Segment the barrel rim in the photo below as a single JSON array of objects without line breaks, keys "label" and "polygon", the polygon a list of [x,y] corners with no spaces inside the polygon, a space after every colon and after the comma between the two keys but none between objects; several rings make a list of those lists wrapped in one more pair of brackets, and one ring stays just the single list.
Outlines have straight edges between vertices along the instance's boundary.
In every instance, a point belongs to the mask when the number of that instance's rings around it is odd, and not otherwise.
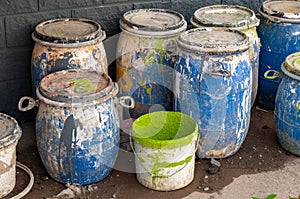
[{"label": "barrel rim", "polygon": [[22,131],[17,122],[14,118],[4,113],[0,113],[0,117],[3,118],[10,120],[14,125],[14,129],[12,129],[12,133],[11,133],[5,137],[1,138],[0,141],[0,150],[8,147],[15,143],[17,143],[19,139],[20,139],[22,135]]},{"label": "barrel rim", "polygon": [[[194,13],[191,19],[191,24],[195,27],[212,27],[210,26],[219,27],[224,27],[239,30],[250,29],[248,28],[256,27],[259,25],[260,21],[256,16],[253,10],[250,9],[243,6],[233,5],[215,5],[211,6],[207,6],[197,9]],[[219,23],[215,21],[215,22],[210,21],[203,18],[197,17],[197,13],[201,12],[205,12],[207,10],[221,9],[219,8],[230,9],[235,9],[242,10],[248,12],[250,17],[247,19],[234,23],[235,22],[229,23]]]},{"label": "barrel rim", "polygon": [[[281,0],[266,0],[268,1],[264,1],[262,5],[258,10],[259,14],[263,16],[265,18],[273,22],[278,22],[295,23],[300,23],[300,14],[298,13],[299,18],[292,18],[284,17],[284,13],[280,12],[275,12],[274,10],[270,11],[271,10],[267,9],[265,5],[269,3],[270,2],[279,1],[283,1]],[[287,0],[285,1],[289,1],[293,2],[298,0]]]},{"label": "barrel rim", "polygon": [[300,81],[300,71],[294,68],[292,63],[290,61],[291,58],[298,55],[300,59],[300,52],[295,52],[297,53],[293,53],[287,56],[285,60],[281,65],[281,68],[284,74],[285,74],[292,78]]},{"label": "barrel rim", "polygon": [[[101,41],[103,41],[106,37],[105,33],[106,32],[101,29],[101,25],[95,21],[87,19],[79,18],[56,18],[58,19],[53,19],[42,22],[37,25],[32,33],[32,39],[36,42],[40,43],[44,43],[48,45],[70,45],[70,46],[74,45],[78,46],[82,45],[86,45],[90,44],[95,43],[100,40]],[[85,35],[73,37],[68,37],[50,36],[42,33],[41,30],[43,26],[53,23],[59,22],[63,22],[64,21],[77,21],[91,24],[95,26],[96,30],[92,33]]]},{"label": "barrel rim", "polygon": [[[249,40],[245,33],[242,32],[238,30],[234,30],[226,28],[211,27],[207,27],[203,28],[197,28],[191,29],[180,35],[177,41],[178,47],[194,53],[205,54],[209,53],[212,54],[224,54],[242,52],[247,50],[251,47],[250,46]],[[244,40],[236,44],[232,45],[224,44],[220,45],[216,44],[206,45],[198,44],[194,42],[190,42],[183,39],[183,36],[197,31],[221,31],[232,32],[243,36]]]},{"label": "barrel rim", "polygon": [[[52,73],[49,74],[42,78],[41,82],[40,82],[38,87],[36,88],[36,92],[38,99],[48,104],[56,106],[67,107],[82,107],[89,106],[92,104],[99,104],[104,102],[116,96],[118,92],[118,85],[113,83],[111,78],[106,74],[105,73],[101,73],[98,71],[83,69],[67,69],[65,70],[59,71]],[[48,78],[56,75],[59,73],[73,72],[77,72],[80,71],[91,72],[96,73],[107,79],[107,82],[106,87],[101,90],[96,90],[96,92],[85,96],[63,96],[53,95],[50,91],[50,93],[41,87],[42,82],[46,80]]]},{"label": "barrel rim", "polygon": [[[185,20],[183,15],[178,12],[171,10],[165,9],[152,8],[148,9],[141,9],[131,10],[124,13],[119,21],[120,27],[122,31],[136,35],[149,36],[153,37],[154,36],[166,36],[175,35],[180,33],[186,30],[187,26],[187,22]],[[149,12],[168,13],[173,14],[179,17],[180,18],[180,22],[171,26],[162,27],[152,26],[146,26],[133,23],[126,19],[126,15],[127,16],[133,13],[137,13],[140,12]]]}]

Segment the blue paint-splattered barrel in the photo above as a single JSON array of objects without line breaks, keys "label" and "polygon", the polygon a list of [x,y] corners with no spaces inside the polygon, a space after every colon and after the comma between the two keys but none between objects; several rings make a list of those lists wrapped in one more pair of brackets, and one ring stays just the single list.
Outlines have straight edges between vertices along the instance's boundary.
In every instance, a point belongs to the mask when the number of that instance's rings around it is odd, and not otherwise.
[{"label": "blue paint-splattered barrel", "polygon": [[36,87],[38,86],[41,79],[48,74],[54,72],[66,69],[90,69],[106,73],[107,75],[107,59],[105,50],[102,42],[105,38],[105,32],[101,30],[101,26],[97,22],[85,19],[67,18],[65,19],[56,19],[43,22],[37,25],[34,32],[32,33],[32,37],[35,42],[32,54],[31,62],[32,88],[33,96],[35,96]]},{"label": "blue paint-splattered barrel", "polygon": [[[158,9],[140,9],[124,13],[120,21],[120,26],[122,30],[118,43],[117,50],[117,78],[120,89],[120,95],[130,95],[135,99],[136,105],[130,114],[132,118],[136,118],[148,112],[150,108],[154,109],[158,107],[158,110],[172,110],[173,94],[172,90],[173,82],[172,76],[174,65],[175,57],[177,53],[177,46],[176,41],[180,33],[186,30],[187,24],[183,16],[179,13],[170,10]],[[123,117],[126,117],[125,112]]]},{"label": "blue paint-splattered barrel", "polygon": [[285,1],[279,1],[265,1],[259,11],[261,18],[261,23],[258,29],[258,34],[261,40],[261,46],[260,59],[258,87],[257,102],[262,106],[268,109],[274,109],[276,92],[282,77],[281,64],[289,54],[291,54],[300,51],[300,36],[299,32],[300,26],[300,2],[291,0]]},{"label": "blue paint-splattered barrel", "polygon": [[259,24],[259,20],[255,14],[252,10],[242,6],[224,5],[214,5],[200,8],[194,12],[191,22],[194,27],[220,27],[229,28],[234,30],[238,30],[244,33],[248,36],[250,44],[251,59],[252,71],[252,86],[251,101],[251,105],[253,105],[255,101],[257,93],[258,81],[259,56],[260,46],[260,42],[259,38],[257,34],[256,28]]},{"label": "blue paint-splattered barrel", "polygon": [[175,111],[180,111],[194,118],[198,124],[200,136],[200,143],[197,152],[197,156],[201,158],[223,158],[235,154],[241,146],[247,134],[250,121],[252,78],[252,69],[250,60],[249,43],[247,36],[239,31],[219,28],[201,28],[190,30],[181,35],[178,40],[179,52],[179,59],[174,68],[177,70],[175,82]]},{"label": "blue paint-splattered barrel", "polygon": [[284,74],[283,78],[279,85],[276,96],[275,101],[275,108],[274,112],[277,135],[279,142],[284,149],[296,155],[300,156],[300,52],[287,56],[286,60],[282,64],[281,68]]},{"label": "blue paint-splattered barrel", "polygon": [[38,150],[42,161],[46,169],[52,178],[60,182],[85,185],[97,182],[109,175],[114,165],[118,153],[119,137],[119,121],[117,112],[115,108],[114,100],[118,90],[117,84],[114,84],[107,75],[96,71],[92,71],[69,69],[71,70],[64,70],[49,74],[42,79],[37,90],[37,97],[39,101],[39,107],[36,119],[36,137]]}]

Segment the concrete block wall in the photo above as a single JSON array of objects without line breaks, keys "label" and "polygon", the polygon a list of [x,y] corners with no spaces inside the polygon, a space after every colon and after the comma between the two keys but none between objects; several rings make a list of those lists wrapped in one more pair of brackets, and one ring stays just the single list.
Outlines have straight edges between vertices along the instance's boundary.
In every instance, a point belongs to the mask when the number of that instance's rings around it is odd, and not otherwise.
[{"label": "concrete block wall", "polygon": [[[13,116],[20,122],[34,121],[34,115],[33,111],[26,113],[18,112],[17,105],[19,98],[26,95],[31,97],[31,77],[30,66],[31,54],[34,43],[31,38],[31,34],[37,24],[46,20],[57,18],[85,18],[97,21],[107,33],[107,39],[120,32],[118,21],[124,12],[134,9],[147,8],[162,8],[174,10],[182,13],[187,21],[189,21],[193,13],[197,8],[209,5],[220,4],[242,5],[250,8],[256,12],[263,0],[168,0],[50,0],[0,0],[0,55],[1,59],[0,64],[0,111]],[[114,80],[115,65],[112,59],[109,72]],[[106,53],[113,53],[114,46],[109,46],[110,50]],[[115,55],[107,55],[111,58]],[[115,45],[117,40],[115,39]]]}]

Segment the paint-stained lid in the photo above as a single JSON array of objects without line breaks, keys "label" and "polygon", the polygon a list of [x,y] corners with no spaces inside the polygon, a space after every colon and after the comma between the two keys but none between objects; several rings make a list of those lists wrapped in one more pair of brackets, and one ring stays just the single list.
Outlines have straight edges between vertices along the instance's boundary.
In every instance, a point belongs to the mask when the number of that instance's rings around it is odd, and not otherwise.
[{"label": "paint-stained lid", "polygon": [[76,43],[92,41],[105,38],[105,32],[101,30],[101,26],[97,22],[90,20],[86,19],[70,18],[64,18],[60,19],[56,19],[45,21],[37,25],[34,32],[33,32],[32,36],[35,41],[44,42],[49,42],[58,44],[67,43]]},{"label": "paint-stained lid", "polygon": [[287,75],[293,78],[300,80],[300,52],[298,52],[296,53],[290,54],[290,55],[286,57],[285,61],[282,65],[282,71]]},{"label": "paint-stained lid", "polygon": [[259,11],[263,16],[273,21],[294,22],[300,22],[300,1],[294,0],[268,0],[264,2],[263,3]]},{"label": "paint-stained lid", "polygon": [[236,30],[232,30],[224,28],[195,28],[197,29],[192,29],[180,35],[178,42],[179,47],[191,51],[195,53],[210,53],[214,54],[231,53],[248,50],[249,46],[249,42],[248,38],[245,34],[241,32]]},{"label": "paint-stained lid", "polygon": [[44,98],[49,99],[56,102],[71,103],[75,103],[88,102],[105,98],[109,98],[113,97],[116,93],[112,93],[113,83],[111,79],[107,74],[101,73],[97,71],[77,69],[70,69],[68,70],[64,70],[49,74],[42,79],[39,86],[39,92]]},{"label": "paint-stained lid", "polygon": [[224,5],[215,5],[213,6],[208,6],[200,8],[194,12],[194,14],[191,20],[191,23],[196,27],[225,27],[237,29],[246,29],[260,25],[259,24],[259,19],[258,19],[253,11],[247,8],[242,6]]},{"label": "paint-stained lid", "polygon": [[135,34],[150,36],[160,35],[163,36],[167,36],[175,34],[179,34],[181,32],[185,31],[187,27],[187,23],[184,18],[180,13],[174,11],[163,9],[140,9],[136,10],[125,12],[120,20],[120,26],[122,30]]},{"label": "paint-stained lid", "polygon": [[7,147],[12,144],[18,141],[20,138],[22,134],[22,132],[16,120],[10,116],[7,115],[3,113],[0,113],[0,149]]}]

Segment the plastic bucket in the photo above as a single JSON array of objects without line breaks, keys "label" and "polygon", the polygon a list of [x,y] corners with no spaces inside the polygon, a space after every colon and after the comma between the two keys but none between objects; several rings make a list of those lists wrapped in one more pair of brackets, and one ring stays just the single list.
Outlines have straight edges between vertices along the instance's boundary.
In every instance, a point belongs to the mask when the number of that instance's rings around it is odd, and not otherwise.
[{"label": "plastic bucket", "polygon": [[282,147],[286,150],[296,155],[300,156],[300,93],[300,72],[299,68],[300,64],[300,52],[287,56],[286,60],[282,64],[282,70],[284,74],[283,78],[279,85],[276,96],[275,101],[275,107],[274,114],[277,133],[278,140]]},{"label": "plastic bucket", "polygon": [[0,114],[0,198],[1,198],[5,196],[11,192],[14,188],[16,181],[16,148],[18,141],[20,138],[22,134],[22,132],[20,128],[15,119],[5,114],[1,113]]},{"label": "plastic bucket", "polygon": [[132,127],[134,143],[136,174],[139,183],[154,190],[167,191],[179,189],[186,186],[191,183],[194,177],[195,150],[197,146],[198,137],[199,137],[197,124],[194,119],[182,113],[178,112],[159,111],[146,114],[135,120]]},{"label": "plastic bucket", "polygon": [[269,0],[264,2],[259,10],[261,21],[260,25],[257,30],[261,41],[261,47],[259,65],[258,87],[257,102],[265,108],[270,109],[274,109],[275,99],[276,93],[282,77],[281,65],[285,60],[288,55],[300,51],[300,47],[299,43],[300,37],[299,33],[300,25],[300,17],[299,13],[300,2],[293,0],[281,0],[271,1]]}]

